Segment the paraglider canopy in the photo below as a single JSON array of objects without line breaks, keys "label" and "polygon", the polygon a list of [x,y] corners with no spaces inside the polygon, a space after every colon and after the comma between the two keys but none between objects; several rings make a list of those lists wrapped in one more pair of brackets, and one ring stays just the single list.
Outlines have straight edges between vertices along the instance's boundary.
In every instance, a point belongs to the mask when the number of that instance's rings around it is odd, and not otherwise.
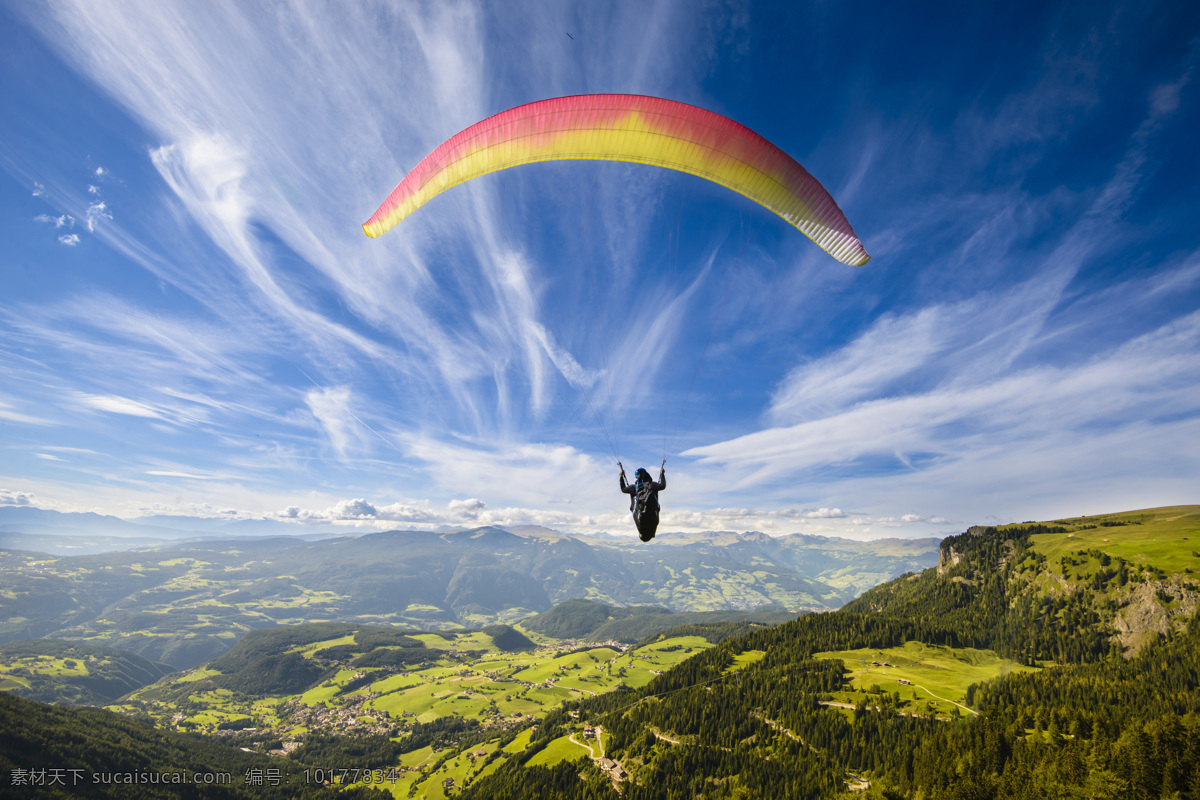
[{"label": "paraglider canopy", "polygon": [[601,94],[555,98],[519,106],[476,123],[444,142],[425,158],[400,183],[363,227],[368,237],[380,236],[441,192],[476,177],[513,166],[540,161],[573,159],[614,160],[649,164],[697,175],[743,194],[791,223],[836,259],[851,266],[861,266],[870,258],[841,210],[821,184],[787,153],[740,123],[701,108],[661,98],[619,94]]}]

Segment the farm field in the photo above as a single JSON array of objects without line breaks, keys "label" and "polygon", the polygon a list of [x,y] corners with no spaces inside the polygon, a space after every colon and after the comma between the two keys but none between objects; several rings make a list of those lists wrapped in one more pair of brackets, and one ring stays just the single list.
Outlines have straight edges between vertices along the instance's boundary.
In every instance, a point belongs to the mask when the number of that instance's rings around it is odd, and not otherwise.
[{"label": "farm field", "polygon": [[[699,636],[673,637],[630,649],[565,642],[522,630],[537,649],[508,653],[497,647],[486,632],[409,634],[427,652],[442,656],[397,670],[332,666],[323,680],[298,693],[251,697],[216,685],[220,672],[206,667],[169,677],[108,707],[114,710],[147,713],[164,726],[214,735],[236,736],[245,747],[276,740],[285,748],[308,732],[385,736],[399,742],[414,725],[452,717],[479,723],[477,731],[466,738],[464,746],[425,746],[400,755],[395,782],[375,786],[406,798],[417,784],[416,797],[444,797],[447,778],[459,788],[526,747],[530,738],[528,727],[511,739],[513,729],[529,725],[565,701],[593,696],[624,686],[636,688],[711,644]],[[288,648],[283,652],[316,661],[355,647],[353,635],[341,635]],[[587,748],[564,739],[561,747],[538,756],[557,760],[587,755]]]},{"label": "farm field", "polygon": [[47,702],[96,705],[109,702],[132,690],[164,676],[168,669],[127,652],[83,643],[51,640],[34,640],[0,644],[0,690]]},{"label": "farm field", "polygon": [[[0,642],[54,637],[119,648],[180,670],[193,668],[224,654],[251,630],[324,622],[401,627],[430,631],[514,623],[551,610],[557,601],[570,597],[629,607],[652,606],[673,613],[755,614],[761,608],[768,617],[839,607],[869,586],[936,562],[937,539],[864,543],[805,536],[768,537],[762,534],[670,534],[667,545],[641,549],[618,537],[571,537],[544,532],[521,535],[489,527],[433,534],[400,530],[305,541],[289,537],[241,538],[171,542],[133,550],[71,555],[0,549]],[[530,592],[499,591],[483,565],[505,553],[506,563]],[[598,637],[630,643],[683,622],[674,622],[652,630],[622,628],[624,635]],[[823,566],[836,568],[836,584],[823,582]],[[748,547],[756,553],[753,569],[743,568]],[[544,579],[532,577],[535,563]]]},{"label": "farm field", "polygon": [[897,708],[907,713],[925,713],[930,707],[939,716],[953,716],[970,713],[966,699],[967,688],[972,684],[999,678],[1014,672],[1034,670],[1001,657],[992,651],[927,645],[917,642],[909,642],[901,647],[879,649],[867,648],[853,650],[816,653],[814,659],[840,659],[844,662],[852,690],[835,693],[834,701],[854,705],[863,701],[869,706],[879,705],[881,692],[894,698],[898,693],[900,702]]}]

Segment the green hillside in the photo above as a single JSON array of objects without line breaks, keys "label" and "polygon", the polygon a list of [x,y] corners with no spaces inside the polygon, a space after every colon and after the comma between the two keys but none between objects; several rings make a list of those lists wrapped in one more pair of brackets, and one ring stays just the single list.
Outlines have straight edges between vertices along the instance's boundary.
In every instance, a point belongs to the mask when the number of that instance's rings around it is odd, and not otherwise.
[{"label": "green hillside", "polygon": [[30,699],[55,703],[83,705],[102,705],[159,679],[171,671],[166,665],[157,664],[125,651],[77,642],[49,639],[12,642],[0,646],[0,689]]},{"label": "green hillside", "polygon": [[751,622],[763,624],[776,624],[792,620],[797,614],[774,605],[753,609],[698,612],[672,612],[665,608],[649,606],[635,607],[622,607],[581,599],[573,599],[557,605],[548,611],[523,621],[522,627],[557,639],[575,639],[592,642],[610,642],[635,643],[659,633],[684,626],[732,622]]},{"label": "green hillside", "polygon": [[535,634],[500,625],[474,631],[424,633],[375,627],[358,628],[339,624],[304,625],[249,633],[227,654],[196,670],[173,675],[133,693],[111,708],[153,718],[165,727],[220,737],[257,751],[283,749],[288,741],[307,748],[311,736],[338,735],[359,741],[377,739],[401,741],[398,754],[412,752],[429,727],[455,718],[464,724],[443,736],[442,746],[461,740],[473,742],[526,726],[567,700],[594,696],[620,687],[641,686],[682,660],[711,646],[704,637],[674,637],[631,649],[565,646]]},{"label": "green hillside", "polygon": [[810,614],[770,627],[750,622],[699,622],[652,635],[633,647],[550,638],[533,626],[563,633],[676,616],[588,601],[565,603],[525,625],[431,631],[350,623],[292,625],[248,633],[224,656],[188,673],[171,675],[124,698],[114,709],[257,754],[269,753],[289,768],[312,763],[394,769],[395,783],[383,786],[395,797],[681,799],[747,797],[908,798],[915,800],[1048,797],[1193,798],[1200,786],[1200,588],[1192,580],[1193,541],[1200,540],[1200,507],[1190,506],[971,529],[943,541],[936,566],[880,585],[838,611]]},{"label": "green hillside", "polygon": [[1200,539],[1200,507],[1184,506],[1045,522],[974,528],[944,540],[936,573],[939,580],[898,580],[868,591],[845,607],[846,611],[871,612],[942,623],[971,645],[984,643],[1022,662],[1082,663],[1112,652],[1134,653],[1154,638],[1183,628],[1200,606],[1200,585],[1194,580],[1190,561],[1200,570],[1200,557],[1191,540]]},{"label": "green hillside", "polygon": [[[934,564],[937,540],[869,543],[797,535],[777,538],[760,534],[664,535],[652,546],[613,537],[570,536],[533,532],[521,535],[490,527],[452,532],[394,531],[311,541],[287,537],[183,542],[120,552],[65,556],[0,549],[0,642],[51,636],[119,648],[178,669],[190,668],[223,654],[248,631],[315,622],[387,625],[428,630],[516,623],[574,597],[616,607],[645,606],[700,613],[774,605],[792,612],[836,608],[867,587],[900,573]],[[634,642],[645,633],[621,634]]]},{"label": "green hillside", "polygon": [[341,768],[353,765],[396,770],[395,795],[438,796],[443,780],[454,776],[459,786],[522,752],[533,726],[564,703],[646,684],[712,644],[702,636],[661,638],[637,648],[577,647],[502,625],[479,630],[428,632],[335,624],[315,624],[251,632],[226,655],[190,672],[172,675],[123,699],[113,710],[154,720],[159,727],[214,738],[231,747],[286,756],[285,761]]},{"label": "green hillside", "polygon": [[[853,789],[868,797],[949,798],[1050,797],[1194,797],[1200,784],[1200,628],[1190,574],[1191,540],[1200,538],[1200,508],[1192,506],[971,530],[943,542],[940,566],[881,585],[839,612],[812,615],[717,644],[642,687],[581,700],[547,716],[523,753],[467,788],[464,798],[547,796],[649,798],[742,797],[833,797]],[[625,776],[594,768],[589,757],[564,746],[587,725],[603,728],[605,753]]]},{"label": "green hillside", "polygon": [[537,645],[525,635],[508,625],[495,625],[483,627],[483,633],[490,637],[494,646],[504,652],[517,652],[528,651],[536,649]]},{"label": "green hillside", "polygon": [[591,600],[577,598],[565,601],[542,613],[522,621],[522,625],[529,630],[558,639],[579,639],[590,640],[592,632],[609,622],[636,615],[661,614],[670,613],[668,609],[657,607],[622,607]]},{"label": "green hillside", "polygon": [[312,780],[315,768],[250,753],[174,733],[103,709],[67,708],[26,700],[0,691],[0,797],[75,798],[171,798],[235,800],[254,798],[329,798],[335,794]]}]

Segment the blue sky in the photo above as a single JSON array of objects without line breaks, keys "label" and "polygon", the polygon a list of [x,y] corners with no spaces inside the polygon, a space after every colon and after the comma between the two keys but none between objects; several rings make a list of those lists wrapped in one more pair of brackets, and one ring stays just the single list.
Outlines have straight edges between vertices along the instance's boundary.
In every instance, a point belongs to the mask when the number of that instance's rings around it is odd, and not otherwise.
[{"label": "blue sky", "polygon": [[[1200,501],[1200,151],[1200,7],[1193,3],[452,3],[211,3],[84,0],[0,6],[0,231],[0,502],[135,516],[161,513],[261,517],[379,526],[542,524],[568,531],[632,532],[613,462],[653,467],[668,457],[663,529],[797,531],[863,538],[944,534],[965,526]],[[874,259],[848,269],[754,203],[691,176],[622,163],[558,162],[505,171],[446,192],[377,241],[359,227],[411,167],[446,138],[486,116],[529,101],[591,92],[643,93],[695,104],[743,122],[798,159],[837,199]]]}]

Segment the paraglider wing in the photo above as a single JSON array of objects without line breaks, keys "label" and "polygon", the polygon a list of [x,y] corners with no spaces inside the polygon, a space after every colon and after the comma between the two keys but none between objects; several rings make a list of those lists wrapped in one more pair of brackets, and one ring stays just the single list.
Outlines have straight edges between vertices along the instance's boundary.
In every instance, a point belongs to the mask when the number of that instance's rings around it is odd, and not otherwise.
[{"label": "paraglider wing", "polygon": [[869,255],[829,193],[795,160],[761,136],[737,122],[697,107],[660,98],[632,95],[605,94],[554,98],[513,108],[472,125],[437,147],[405,177],[363,227],[368,236],[378,237],[441,192],[476,177],[513,166],[540,161],[579,159],[623,161],[655,165],[700,176],[743,194],[791,223],[836,259],[853,267],[867,263]]}]

